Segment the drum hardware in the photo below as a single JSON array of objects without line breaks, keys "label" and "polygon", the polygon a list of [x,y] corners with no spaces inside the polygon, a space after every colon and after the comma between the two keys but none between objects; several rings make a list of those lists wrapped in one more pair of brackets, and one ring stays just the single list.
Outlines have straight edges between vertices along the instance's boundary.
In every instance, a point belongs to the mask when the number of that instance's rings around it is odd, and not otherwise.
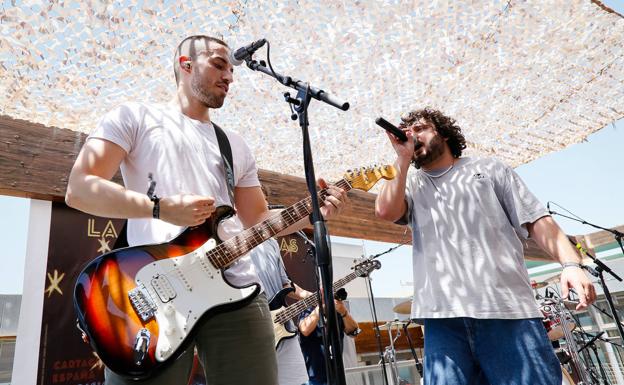
[{"label": "drum hardware", "polygon": [[570,358],[570,364],[575,370],[580,380],[576,385],[590,385],[594,383],[589,377],[589,371],[582,361],[579,355],[579,349],[572,331],[577,326],[572,324],[571,317],[568,313],[569,311],[565,306],[562,300],[556,302],[554,306],[555,313],[559,315],[560,322],[566,344]]},{"label": "drum hardware", "polygon": [[[407,328],[419,327],[419,325],[413,323],[409,320],[405,321],[394,320],[386,323],[378,328],[381,330],[388,330],[390,345],[385,348],[383,356],[390,369],[391,385],[406,385],[410,384],[404,379],[400,378],[397,365],[396,356],[396,351],[394,345],[396,341],[401,335],[401,327],[408,336],[408,340],[411,347],[411,341],[407,332]],[[393,337],[392,330],[396,329],[396,336]],[[422,372],[419,371],[419,373],[422,379]]]},{"label": "drum hardware", "polygon": [[[559,349],[559,352],[555,351],[562,364],[569,364],[572,368],[574,373],[579,380],[576,385],[592,385],[597,383],[594,379],[596,378],[581,358],[579,354],[585,347],[579,348],[573,331],[577,326],[574,320],[570,309],[575,309],[578,302],[551,297],[543,300],[540,306],[543,315],[548,337],[551,341],[556,341],[561,340],[565,341],[565,346]],[[564,380],[563,385],[568,381],[571,385],[576,383],[570,381],[565,377],[566,372],[562,365],[563,375]]]}]

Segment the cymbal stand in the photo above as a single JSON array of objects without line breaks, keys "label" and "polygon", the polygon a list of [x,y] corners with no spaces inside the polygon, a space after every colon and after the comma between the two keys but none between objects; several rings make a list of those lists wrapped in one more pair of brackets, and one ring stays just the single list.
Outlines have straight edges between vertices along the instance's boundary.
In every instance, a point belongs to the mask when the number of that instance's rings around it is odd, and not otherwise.
[{"label": "cymbal stand", "polygon": [[366,275],[365,280],[367,283],[367,289],[369,297],[369,303],[371,307],[371,312],[373,319],[374,330],[378,348],[379,350],[380,361],[385,385],[389,385],[388,382],[388,378],[386,368],[385,355],[382,349],[381,337],[375,304],[370,275]]},{"label": "cymbal stand", "polygon": [[397,328],[397,334],[393,339],[392,333],[392,329],[396,322],[391,321],[385,324],[388,328],[390,346],[386,346],[384,353],[384,357],[388,363],[390,368],[392,383],[394,385],[400,385],[407,384],[407,382],[400,378],[397,365],[396,358],[396,352],[394,344],[401,334],[400,328],[399,324],[396,324]]}]

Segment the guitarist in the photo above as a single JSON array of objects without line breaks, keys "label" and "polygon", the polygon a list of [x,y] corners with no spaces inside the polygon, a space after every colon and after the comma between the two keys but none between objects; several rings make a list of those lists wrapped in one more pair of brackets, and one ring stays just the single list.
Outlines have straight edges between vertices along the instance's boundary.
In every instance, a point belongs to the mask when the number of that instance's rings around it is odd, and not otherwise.
[{"label": "guitarist", "polygon": [[[284,264],[281,257],[278,242],[272,238],[253,249],[250,254],[252,260],[257,269],[259,279],[267,298],[272,298],[284,288],[291,288],[295,291],[290,292],[288,296],[296,300],[301,300],[313,294],[302,288],[290,280],[285,270]],[[301,384],[307,382],[307,374],[305,365],[301,350],[297,342],[296,338],[285,338],[279,344],[277,348],[277,360],[279,385],[286,385]],[[290,325],[290,330],[294,329],[294,325]]]},{"label": "guitarist", "polygon": [[[251,151],[242,136],[231,131],[224,132],[231,147],[233,178],[233,197],[230,196],[215,126],[210,120],[210,110],[222,107],[233,80],[233,67],[229,60],[230,49],[222,40],[207,36],[191,36],[184,39],[176,49],[173,63],[177,89],[173,99],[167,104],[131,102],[120,105],[105,115],[88,138],[77,158],[69,178],[66,201],[69,206],[94,215],[116,218],[128,218],[127,237],[129,245],[137,245],[170,241],[186,227],[200,225],[221,205],[234,205],[239,220],[245,228],[265,220],[270,215],[260,186],[256,164]],[[194,342],[205,371],[208,384],[278,384],[272,322],[265,295],[261,294],[244,307],[234,311],[216,315],[200,326]],[[173,364],[148,379],[140,382],[124,378],[106,369],[106,385],[129,384],[178,384],[187,382],[193,363],[193,343]],[[259,280],[249,257],[244,257],[230,267],[224,274],[228,282],[236,286],[244,286]],[[339,214],[347,202],[345,191],[331,185],[321,210],[326,219]],[[153,196],[144,195],[150,172],[157,183]],[[310,224],[306,219],[282,232],[286,234]],[[124,187],[110,180],[121,169]],[[323,189],[327,185],[321,180],[320,184]]]},{"label": "guitarist", "polygon": [[[300,346],[304,356],[309,380],[307,385],[327,385],[327,377],[325,357],[328,354],[323,343],[323,329],[319,326],[320,316],[320,311],[318,306],[307,309],[300,315],[298,327],[300,332],[299,337]],[[357,321],[355,321],[346,307],[343,300],[335,299],[335,307],[338,324],[342,337],[346,334],[352,337],[357,336],[360,332]]]}]

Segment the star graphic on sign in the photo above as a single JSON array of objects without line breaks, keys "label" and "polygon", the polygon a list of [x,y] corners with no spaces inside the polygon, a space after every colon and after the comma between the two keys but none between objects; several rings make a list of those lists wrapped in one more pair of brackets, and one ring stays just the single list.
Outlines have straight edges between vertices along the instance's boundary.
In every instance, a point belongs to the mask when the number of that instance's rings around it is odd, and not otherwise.
[{"label": "star graphic on sign", "polygon": [[109,245],[107,240],[103,237],[97,240],[100,244],[100,248],[96,251],[103,254],[107,252],[111,251],[111,249]]},{"label": "star graphic on sign", "polygon": [[51,296],[53,291],[58,291],[59,294],[63,295],[63,293],[59,286],[59,285],[61,281],[64,277],[65,273],[62,273],[59,277],[59,273],[55,268],[53,277],[49,272],[47,274],[49,281],[50,279],[50,284],[46,290],[44,291],[48,293],[48,298]]}]

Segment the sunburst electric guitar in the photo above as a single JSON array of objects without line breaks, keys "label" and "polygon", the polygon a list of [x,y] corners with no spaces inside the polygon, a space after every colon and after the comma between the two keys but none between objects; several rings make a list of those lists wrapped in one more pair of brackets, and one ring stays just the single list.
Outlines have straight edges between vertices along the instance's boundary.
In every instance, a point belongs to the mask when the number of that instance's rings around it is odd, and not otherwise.
[{"label": "sunburst electric guitar", "polygon": [[[175,360],[189,344],[199,323],[215,314],[242,307],[250,302],[259,293],[259,285],[255,283],[244,287],[235,287],[223,279],[223,271],[253,248],[312,213],[311,198],[307,198],[254,226],[247,229],[224,241],[219,238],[219,224],[234,215],[233,207],[219,206],[210,218],[202,225],[188,228],[170,242],[132,247],[114,250],[91,261],[79,275],[74,290],[74,304],[80,328],[86,333],[92,347],[107,367],[122,376],[138,379],[145,379]],[[336,185],[347,191],[351,189],[370,190],[379,179],[392,179],[397,173],[391,165],[361,169],[347,173]],[[328,195],[326,189],[319,191],[321,201]]]},{"label": "sunburst electric guitar", "polygon": [[[295,290],[292,288],[285,288],[276,293],[270,302],[271,313],[274,325],[275,341],[276,348],[283,339],[294,337],[298,332],[288,330],[285,324],[290,320],[300,315],[304,310],[318,305],[318,297],[317,293],[299,301],[287,307],[284,307],[284,299],[286,295]],[[354,272],[333,283],[333,289],[334,293],[339,289],[358,277],[363,277],[367,275],[375,269],[380,269],[381,263],[376,260],[368,259],[359,263],[353,267]]]}]

